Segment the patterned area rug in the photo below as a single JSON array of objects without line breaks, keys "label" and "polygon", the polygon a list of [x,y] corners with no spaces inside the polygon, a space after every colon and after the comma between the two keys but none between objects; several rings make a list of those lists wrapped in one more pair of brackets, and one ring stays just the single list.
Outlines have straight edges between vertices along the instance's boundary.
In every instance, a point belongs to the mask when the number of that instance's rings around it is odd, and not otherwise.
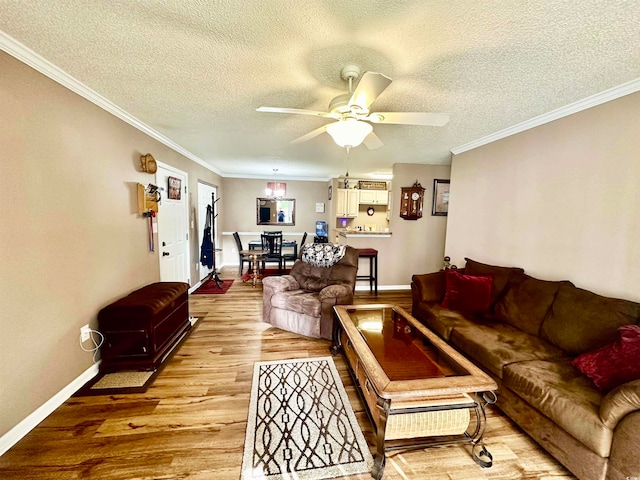
[{"label": "patterned area rug", "polygon": [[326,479],[369,472],[373,464],[373,459],[355,416],[332,358],[328,357],[262,362],[255,362],[241,476],[242,480]]}]

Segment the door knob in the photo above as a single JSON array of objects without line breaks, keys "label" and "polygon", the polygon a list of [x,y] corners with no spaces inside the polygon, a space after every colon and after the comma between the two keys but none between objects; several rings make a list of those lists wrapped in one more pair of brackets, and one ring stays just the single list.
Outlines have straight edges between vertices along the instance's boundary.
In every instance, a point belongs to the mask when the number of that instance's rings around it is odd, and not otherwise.
[{"label": "door knob", "polygon": [[168,256],[171,254],[168,252],[163,252],[162,254],[163,258],[164,256]]}]

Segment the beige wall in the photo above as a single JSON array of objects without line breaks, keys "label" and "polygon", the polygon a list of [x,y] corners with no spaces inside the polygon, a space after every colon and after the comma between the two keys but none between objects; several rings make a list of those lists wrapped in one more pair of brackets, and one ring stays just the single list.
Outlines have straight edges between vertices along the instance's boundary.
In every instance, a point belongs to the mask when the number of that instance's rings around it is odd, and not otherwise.
[{"label": "beige wall", "polygon": [[465,256],[492,264],[521,266],[533,276],[545,279],[569,279],[578,286],[603,294],[640,301],[640,186],[640,93],[635,93],[456,156],[452,161],[450,210],[445,251],[461,266]]},{"label": "beige wall", "polygon": [[[328,201],[328,183],[321,181],[304,181],[282,180],[286,185],[286,198],[296,199],[295,226],[257,225],[256,208],[256,199],[265,196],[265,189],[270,179],[258,180],[254,179],[224,178],[224,193],[222,197],[223,206],[221,216],[222,220],[219,227],[222,232],[253,232],[253,235],[243,235],[242,239],[245,249],[250,238],[259,238],[260,232],[268,230],[282,230],[285,238],[300,241],[303,232],[308,232],[310,236],[306,242],[312,242],[316,221],[327,221],[329,208]],[[227,265],[238,265],[238,256],[232,236],[226,234],[223,238],[223,263]],[[325,203],[325,213],[315,213],[316,203]]]},{"label": "beige wall", "polygon": [[[447,216],[431,216],[431,205],[434,179],[449,179],[450,166],[399,164],[393,165],[393,177],[391,193],[391,209],[389,223],[391,237],[339,237],[340,243],[348,244],[356,248],[373,248],[378,250],[378,284],[380,289],[409,288],[412,274],[436,271],[442,267]],[[400,208],[401,187],[411,187],[417,179],[425,189],[423,218],[416,220],[405,220],[399,216]],[[367,275],[369,271],[369,262],[366,258],[359,261],[359,275]],[[357,289],[369,289],[366,281],[358,281]]]},{"label": "beige wall", "polygon": [[[92,365],[92,354],[81,351],[78,341],[80,327],[88,322],[95,327],[97,311],[104,305],[138,287],[159,280],[158,256],[148,251],[147,224],[136,212],[135,183],[149,183],[153,177],[139,171],[139,154],[150,152],[160,161],[186,171],[189,175],[190,200],[197,201],[196,183],[199,177],[212,184],[221,184],[218,177],[6,54],[0,51],[0,145],[2,197],[0,212],[0,358],[0,435],[4,434],[50,399]],[[195,264],[192,260],[192,278],[196,278]],[[192,255],[200,255],[193,244]]]},{"label": "beige wall", "polygon": [[[432,272],[442,268],[444,252],[445,233],[447,222],[447,216],[431,216],[431,209],[434,179],[448,179],[450,175],[450,166],[444,166],[407,164],[396,164],[393,166],[392,207],[390,222],[390,229],[393,234],[390,240],[390,250],[385,258],[379,258],[380,268],[389,269],[389,273],[385,275],[385,283],[396,285],[410,285],[412,274]],[[416,220],[405,220],[399,216],[401,188],[411,186],[417,181],[425,188],[423,218]],[[384,274],[380,274],[381,280]]]}]

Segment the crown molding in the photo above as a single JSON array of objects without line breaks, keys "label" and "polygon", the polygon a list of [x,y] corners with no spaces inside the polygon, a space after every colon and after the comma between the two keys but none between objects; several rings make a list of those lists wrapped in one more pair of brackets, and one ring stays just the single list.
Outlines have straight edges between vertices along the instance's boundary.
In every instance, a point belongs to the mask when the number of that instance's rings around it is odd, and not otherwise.
[{"label": "crown molding", "polygon": [[147,125],[90,88],[66,72],[42,57],[32,50],[0,30],[0,49],[24,63],[63,86],[86,99],[147,135],[187,158],[218,175],[225,176],[211,165]]},{"label": "crown molding", "polygon": [[640,78],[638,78],[568,105],[554,110],[513,126],[481,138],[455,148],[451,149],[452,154],[457,155],[462,153],[496,141],[507,137],[536,127],[596,106],[636,92],[640,90]]},{"label": "crown molding", "polygon": [[[323,182],[327,182],[332,179],[329,177],[317,177],[307,176],[285,175],[278,174],[277,179],[278,182],[295,181]],[[227,178],[240,179],[246,179],[263,180],[274,181],[273,173],[271,174],[249,174],[235,173],[226,175]]]}]

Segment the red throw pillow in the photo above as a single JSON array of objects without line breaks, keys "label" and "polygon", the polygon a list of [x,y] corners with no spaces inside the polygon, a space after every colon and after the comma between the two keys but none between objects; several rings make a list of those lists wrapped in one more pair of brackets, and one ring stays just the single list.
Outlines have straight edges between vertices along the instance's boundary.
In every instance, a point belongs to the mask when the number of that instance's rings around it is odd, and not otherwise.
[{"label": "red throw pillow", "polygon": [[483,313],[488,311],[491,303],[491,296],[493,280],[492,276],[473,276],[460,274],[454,270],[447,270],[445,278],[446,280],[446,287],[445,296],[442,303],[442,307],[458,311],[470,313]]},{"label": "red throw pillow", "polygon": [[623,325],[618,328],[619,337],[612,343],[581,355],[572,361],[573,365],[593,381],[600,390],[607,392],[620,385],[640,378],[640,331],[640,325]]}]

